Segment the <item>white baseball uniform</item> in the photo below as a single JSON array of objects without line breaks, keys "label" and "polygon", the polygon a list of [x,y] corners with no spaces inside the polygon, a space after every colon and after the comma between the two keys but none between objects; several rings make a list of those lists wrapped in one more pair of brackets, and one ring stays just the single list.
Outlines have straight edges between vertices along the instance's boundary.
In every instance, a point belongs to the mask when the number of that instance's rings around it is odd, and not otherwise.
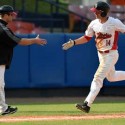
[{"label": "white baseball uniform", "polygon": [[4,88],[5,84],[4,79],[5,69],[5,65],[0,65],[0,113],[1,113],[6,110],[8,106],[5,101],[5,93]]},{"label": "white baseball uniform", "polygon": [[94,20],[89,24],[88,28],[85,33],[85,36],[89,37],[93,37],[95,34],[95,39],[96,45],[98,52],[99,61],[100,63],[92,81],[90,91],[86,99],[84,100],[88,102],[88,106],[92,107],[91,106],[91,105],[95,99],[103,85],[103,81],[106,77],[109,81],[118,81],[125,80],[125,71],[116,71],[115,69],[115,65],[118,59],[119,55],[117,49],[118,36],[118,32],[120,32],[125,33],[125,25],[118,19],[112,18],[114,17],[109,17],[107,21],[104,23],[100,23],[98,18]]}]

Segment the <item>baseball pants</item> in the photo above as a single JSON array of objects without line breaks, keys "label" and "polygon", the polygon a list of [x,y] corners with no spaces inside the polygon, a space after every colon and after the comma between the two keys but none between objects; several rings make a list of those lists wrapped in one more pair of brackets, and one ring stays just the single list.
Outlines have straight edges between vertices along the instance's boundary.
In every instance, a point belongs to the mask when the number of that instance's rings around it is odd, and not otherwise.
[{"label": "baseball pants", "polygon": [[5,95],[4,88],[5,84],[4,80],[5,70],[5,65],[0,65],[0,113],[4,112],[8,107],[8,106],[5,102]]},{"label": "baseball pants", "polygon": [[103,81],[106,77],[107,79],[107,80],[111,82],[125,80],[125,71],[116,71],[115,69],[115,65],[118,60],[119,56],[118,51],[116,50],[111,50],[110,53],[106,54],[108,53],[104,53],[102,54],[98,52],[99,61],[100,63],[96,72],[94,76],[94,78],[91,84],[90,91],[86,99],[84,100],[88,102],[88,106],[92,107],[91,106],[91,105],[94,101],[96,97],[100,91],[100,90],[103,86]]}]

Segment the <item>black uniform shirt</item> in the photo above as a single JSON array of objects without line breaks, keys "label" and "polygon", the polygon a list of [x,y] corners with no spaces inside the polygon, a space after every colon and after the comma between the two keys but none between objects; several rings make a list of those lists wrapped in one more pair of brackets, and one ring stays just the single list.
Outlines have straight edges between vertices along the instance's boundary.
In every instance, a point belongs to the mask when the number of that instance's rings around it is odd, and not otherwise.
[{"label": "black uniform shirt", "polygon": [[16,36],[15,35],[6,25],[8,24],[6,22],[0,19],[0,65],[6,65],[6,68],[9,68],[13,55],[13,49],[18,43],[18,42],[22,39]]}]

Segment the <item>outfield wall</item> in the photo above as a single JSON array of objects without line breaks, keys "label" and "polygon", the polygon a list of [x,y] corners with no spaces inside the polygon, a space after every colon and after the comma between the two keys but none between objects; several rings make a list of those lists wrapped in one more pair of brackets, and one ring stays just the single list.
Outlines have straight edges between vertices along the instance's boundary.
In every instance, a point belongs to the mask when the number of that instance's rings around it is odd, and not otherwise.
[{"label": "outfield wall", "polygon": [[[62,44],[70,39],[74,39],[79,37],[83,35],[84,34],[59,34],[53,33],[55,34],[40,34],[40,37],[43,38],[47,39],[48,43],[46,46],[33,45],[29,46],[17,46],[14,50],[14,55],[10,69],[6,71],[5,80],[6,84],[6,88],[54,88],[75,87],[86,87],[90,86],[94,74],[96,70],[98,65],[98,61],[97,52],[95,46],[94,38],[89,42],[87,44],[75,46],[67,51],[62,50]],[[120,34],[119,39],[119,53],[120,55],[119,60],[116,66],[116,69],[125,70],[125,35]],[[104,85],[108,87],[109,86],[125,86],[125,81],[111,83],[106,80],[104,80]],[[21,37],[29,38],[33,38],[37,36],[32,34],[28,34],[26,35],[18,35]]]}]

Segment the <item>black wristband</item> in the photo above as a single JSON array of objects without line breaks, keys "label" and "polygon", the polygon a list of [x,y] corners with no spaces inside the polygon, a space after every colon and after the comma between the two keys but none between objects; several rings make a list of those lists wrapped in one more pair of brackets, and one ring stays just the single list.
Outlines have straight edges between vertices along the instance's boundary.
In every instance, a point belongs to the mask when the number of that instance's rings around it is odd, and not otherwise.
[{"label": "black wristband", "polygon": [[76,45],[75,40],[74,41],[73,39],[74,45]]}]

